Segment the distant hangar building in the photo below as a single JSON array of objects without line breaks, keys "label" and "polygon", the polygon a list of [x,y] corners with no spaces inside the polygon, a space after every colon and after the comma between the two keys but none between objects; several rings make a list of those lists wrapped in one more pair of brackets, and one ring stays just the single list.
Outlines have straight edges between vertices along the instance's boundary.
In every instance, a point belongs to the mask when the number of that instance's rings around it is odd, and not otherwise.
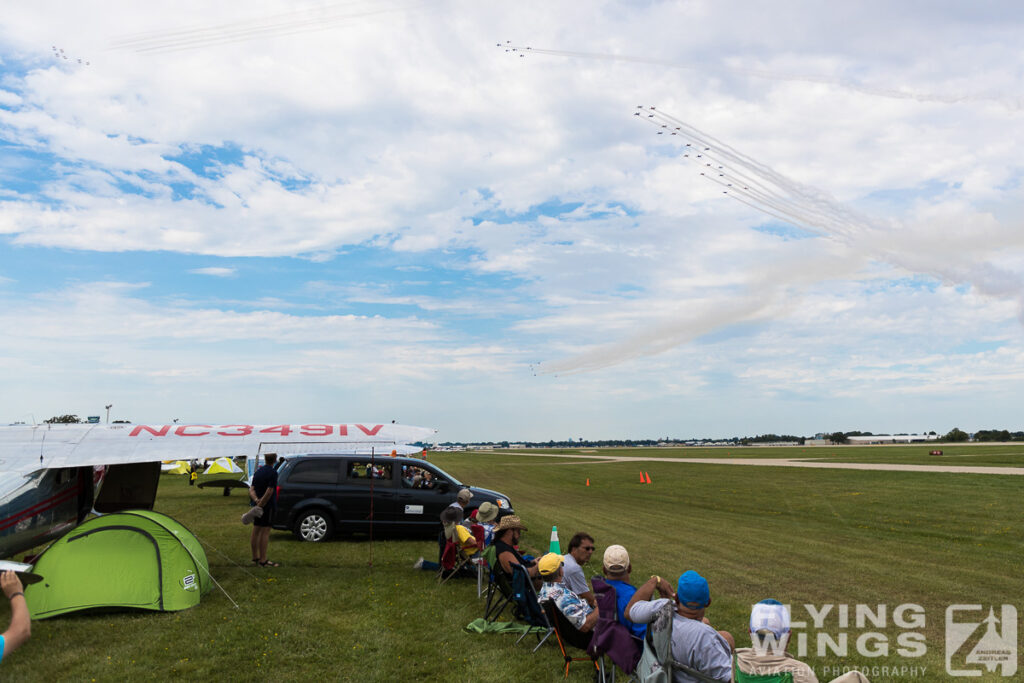
[{"label": "distant hangar building", "polygon": [[932,434],[900,434],[897,435],[848,436],[847,441],[851,444],[857,444],[861,445],[872,444],[883,444],[904,443],[925,442],[938,440],[938,435]]}]

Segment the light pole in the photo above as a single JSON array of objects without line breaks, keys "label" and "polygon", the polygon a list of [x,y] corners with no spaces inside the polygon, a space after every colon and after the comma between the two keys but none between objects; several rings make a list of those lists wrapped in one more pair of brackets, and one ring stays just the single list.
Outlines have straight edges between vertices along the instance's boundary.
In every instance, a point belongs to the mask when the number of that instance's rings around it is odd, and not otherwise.
[{"label": "light pole", "polygon": [[106,423],[109,424],[109,415],[110,409],[112,406],[112,404],[108,404],[105,406],[106,412]]}]

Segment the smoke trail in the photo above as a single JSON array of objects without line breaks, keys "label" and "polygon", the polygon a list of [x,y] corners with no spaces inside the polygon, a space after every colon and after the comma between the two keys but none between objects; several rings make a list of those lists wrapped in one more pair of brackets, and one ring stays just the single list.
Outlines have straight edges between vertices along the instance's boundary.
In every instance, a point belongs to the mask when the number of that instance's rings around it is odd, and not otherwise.
[{"label": "smoke trail", "polygon": [[970,103],[997,103],[1015,112],[1024,109],[1024,98],[998,95],[930,93],[906,89],[872,86],[853,79],[816,74],[785,74],[766,70],[704,65],[695,66],[664,60],[643,57],[605,53],[582,52],[513,45],[509,41],[498,46],[521,55],[534,54],[579,59],[586,59],[644,64],[703,72],[709,71],[773,81],[822,84],[840,88],[872,96],[929,103],[953,104]]},{"label": "smoke trail", "polygon": [[613,366],[633,359],[661,353],[690,342],[710,332],[732,324],[770,317],[769,313],[773,311],[782,288],[778,286],[765,286],[746,299],[724,306],[717,303],[691,307],[680,317],[664,324],[658,325],[616,343],[605,345],[572,357],[555,361],[545,361],[537,366],[538,373],[563,375],[587,372]]},{"label": "smoke trail", "polygon": [[[781,214],[794,224],[839,241],[879,260],[910,271],[940,279],[945,283],[970,285],[987,296],[1016,299],[1024,317],[1024,284],[1018,274],[1003,270],[990,263],[961,266],[926,262],[900,251],[885,248],[864,238],[881,236],[899,225],[895,223],[886,225],[843,204],[823,190],[796,182],[753,159],[716,140],[709,135],[671,115],[649,107],[649,117],[694,144],[702,145],[704,156],[721,163],[705,164],[716,177],[704,176],[710,180],[727,186],[724,192],[765,213]],[[755,186],[722,182],[734,176],[738,179],[751,178]]]},{"label": "smoke trail", "polygon": [[312,8],[281,13],[235,22],[177,28],[163,31],[146,32],[123,36],[112,41],[109,49],[136,51],[140,53],[165,53],[246,41],[261,38],[276,37],[329,29],[353,19],[409,10],[429,4],[429,2],[409,3],[400,3],[390,6],[358,0],[354,2],[338,3]]},{"label": "smoke trail", "polygon": [[[657,127],[659,134],[678,137],[684,150],[683,159],[698,166],[703,177],[723,188],[722,192],[752,208],[841,244],[849,251],[908,271],[937,279],[947,285],[967,285],[986,296],[1017,301],[1019,320],[1024,324],[1024,282],[1019,274],[1005,270],[989,262],[961,264],[936,263],[925,257],[882,246],[897,223],[886,225],[843,204],[823,190],[796,182],[678,118],[651,107],[638,107],[637,116]],[[617,343],[562,360],[540,364],[539,370],[542,374],[583,372],[614,365],[633,358],[656,354],[690,341],[719,327],[759,318],[776,303],[785,284],[765,278],[747,300],[724,308],[700,311]]]}]

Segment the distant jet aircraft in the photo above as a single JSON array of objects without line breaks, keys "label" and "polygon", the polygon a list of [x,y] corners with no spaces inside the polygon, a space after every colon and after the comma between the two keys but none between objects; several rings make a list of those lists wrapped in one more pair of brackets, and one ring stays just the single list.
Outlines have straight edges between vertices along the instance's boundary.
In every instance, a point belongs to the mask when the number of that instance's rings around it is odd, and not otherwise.
[{"label": "distant jet aircraft", "polygon": [[338,452],[388,455],[395,449],[408,452],[407,444],[432,438],[437,430],[396,424],[334,424],[294,425],[215,425],[49,424],[0,427],[0,567],[24,570],[26,566],[2,560],[59,536],[83,521],[91,511],[106,512],[153,507],[163,460],[199,460],[243,456],[254,461],[270,451],[282,456],[294,453]]}]

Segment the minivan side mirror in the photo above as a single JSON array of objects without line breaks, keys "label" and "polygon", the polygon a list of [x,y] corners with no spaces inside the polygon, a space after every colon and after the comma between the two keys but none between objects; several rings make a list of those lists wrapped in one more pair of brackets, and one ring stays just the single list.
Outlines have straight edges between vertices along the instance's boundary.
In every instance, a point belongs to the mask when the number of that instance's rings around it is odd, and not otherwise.
[{"label": "minivan side mirror", "polygon": [[449,491],[451,487],[450,482],[446,481],[440,481],[437,487],[440,492],[445,493]]}]

